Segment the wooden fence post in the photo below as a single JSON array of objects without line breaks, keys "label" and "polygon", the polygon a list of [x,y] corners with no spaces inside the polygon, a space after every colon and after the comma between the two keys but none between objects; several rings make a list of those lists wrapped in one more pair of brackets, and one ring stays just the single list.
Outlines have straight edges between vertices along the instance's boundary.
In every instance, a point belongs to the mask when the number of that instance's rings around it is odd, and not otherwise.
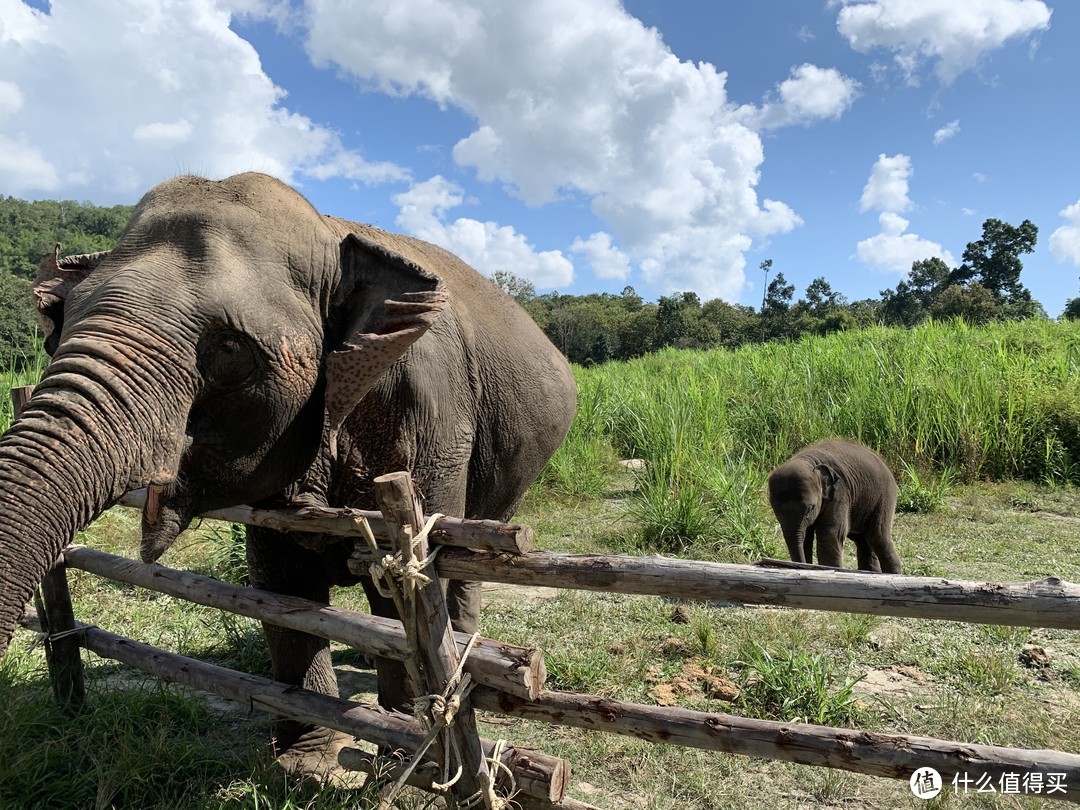
[{"label": "wooden fence post", "polygon": [[[441,582],[433,565],[423,571],[430,581],[415,588],[415,608],[412,612],[427,691],[433,695],[442,695],[458,669],[459,657],[450,622]],[[400,472],[381,476],[374,480],[376,498],[384,517],[394,528],[395,542],[405,566],[414,558],[423,561],[428,555],[428,544],[421,531],[424,525],[424,513],[408,473]],[[484,797],[483,806],[491,810],[491,805],[485,789],[489,779],[488,770],[471,705],[466,694],[447,733],[452,738],[445,741],[459,751],[461,775],[451,789],[452,796],[459,802],[480,795]]]},{"label": "wooden fence post", "polygon": [[[41,582],[41,600],[35,600],[40,624],[45,635],[44,647],[54,694],[59,703],[72,712],[81,707],[85,700],[85,689],[79,640],[66,573],[66,567],[62,555]],[[11,397],[14,416],[18,417],[30,398],[33,386],[11,388]]]}]

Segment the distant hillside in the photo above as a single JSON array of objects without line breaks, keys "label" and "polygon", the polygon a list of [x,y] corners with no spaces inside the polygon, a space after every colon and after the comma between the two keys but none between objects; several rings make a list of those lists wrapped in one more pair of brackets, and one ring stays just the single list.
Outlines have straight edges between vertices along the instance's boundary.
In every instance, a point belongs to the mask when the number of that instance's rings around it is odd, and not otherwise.
[{"label": "distant hillside", "polygon": [[41,256],[51,251],[56,243],[61,243],[65,253],[86,253],[109,249],[114,245],[131,215],[134,206],[100,207],[87,202],[61,201],[41,201],[31,202],[11,197],[0,196],[0,270],[21,278],[34,279]]},{"label": "distant hillside", "polygon": [[61,201],[28,201],[0,195],[0,366],[9,369],[35,365],[41,351],[37,320],[31,304],[30,282],[35,276],[42,256],[52,251],[56,243],[62,244],[65,253],[88,253],[109,249],[115,244],[131,215],[134,206],[100,207],[87,202]]}]

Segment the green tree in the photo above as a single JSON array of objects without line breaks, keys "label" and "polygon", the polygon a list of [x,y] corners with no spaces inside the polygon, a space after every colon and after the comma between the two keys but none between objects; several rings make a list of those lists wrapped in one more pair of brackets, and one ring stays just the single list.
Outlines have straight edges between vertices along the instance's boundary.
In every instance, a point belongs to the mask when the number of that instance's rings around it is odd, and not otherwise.
[{"label": "green tree", "polygon": [[882,300],[881,314],[885,323],[891,325],[914,326],[926,318],[938,297],[949,284],[952,272],[942,259],[935,257],[913,262],[908,280],[899,282],[895,290],[889,289],[881,292]]},{"label": "green tree", "polygon": [[118,239],[134,208],[127,206],[102,207],[70,201],[43,201],[29,202],[11,197],[0,197],[0,270],[29,279],[35,278],[41,256],[51,251],[56,243],[62,243],[65,253],[90,253],[111,248]]},{"label": "green tree", "polygon": [[776,276],[768,285],[762,310],[765,339],[777,339],[790,337],[790,330],[789,315],[791,308],[791,303],[794,293],[794,285],[789,285],[782,272],[778,272]]},{"label": "green tree", "polygon": [[763,261],[759,264],[759,268],[763,271],[764,275],[762,304],[760,313],[761,329],[761,341],[763,344],[766,340],[766,308],[768,288],[768,275],[772,265],[772,258]]},{"label": "green tree", "polygon": [[523,306],[527,304],[536,297],[536,289],[533,282],[510,271],[501,269],[494,271],[491,277],[492,282]]},{"label": "green tree", "polygon": [[714,335],[713,344],[731,349],[753,341],[757,338],[760,321],[758,313],[752,307],[744,305],[733,305],[721,299],[712,299],[702,305],[702,320],[707,324]]},{"label": "green tree", "polygon": [[628,312],[635,312],[639,310],[644,306],[644,302],[641,296],[637,294],[633,286],[627,286],[623,288],[620,297],[620,303],[624,310]]},{"label": "green tree", "polygon": [[984,221],[982,238],[968,244],[963,254],[963,263],[951,273],[950,282],[954,284],[963,284],[975,281],[992,293],[999,302],[1022,305],[1021,312],[1028,311],[1024,305],[1031,303],[1030,292],[1020,283],[1020,275],[1023,268],[1020,256],[1033,252],[1037,241],[1038,229],[1030,220],[1024,220],[1017,228],[995,217]]},{"label": "green tree", "polygon": [[823,334],[836,331],[844,331],[852,327],[855,320],[846,314],[847,301],[843,295],[833,290],[824,277],[816,277],[807,287],[804,299],[800,299],[792,308],[790,319],[790,335],[793,339],[806,333]]},{"label": "green tree", "polygon": [[1065,307],[1060,318],[1068,320],[1080,320],[1080,296],[1066,300]]},{"label": "green tree", "polygon": [[966,285],[955,284],[947,287],[937,298],[930,309],[930,314],[936,319],[942,320],[954,318],[961,318],[970,325],[984,324],[1000,318],[1002,313],[1002,304],[990,290],[978,283],[971,283]]},{"label": "green tree", "polygon": [[701,306],[699,296],[693,292],[682,292],[661,297],[658,302],[656,348],[671,346],[681,348],[699,348]]},{"label": "green tree", "polygon": [[40,341],[38,323],[31,296],[31,284],[28,280],[14,276],[6,272],[0,272],[0,362],[7,368],[21,368],[31,363],[39,350]]},{"label": "green tree", "polygon": [[658,320],[659,306],[654,303],[648,303],[628,313],[617,325],[618,349],[616,359],[626,360],[643,355],[657,348]]}]

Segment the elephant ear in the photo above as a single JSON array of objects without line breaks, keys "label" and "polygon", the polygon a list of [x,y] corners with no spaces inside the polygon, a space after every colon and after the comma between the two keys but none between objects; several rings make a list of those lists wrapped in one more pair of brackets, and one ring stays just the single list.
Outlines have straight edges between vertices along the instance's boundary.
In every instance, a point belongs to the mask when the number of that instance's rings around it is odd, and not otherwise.
[{"label": "elephant ear", "polygon": [[343,423],[376,382],[438,319],[448,301],[448,295],[439,278],[400,254],[359,234],[350,234],[341,243],[342,282],[340,307],[345,325],[341,342],[328,356],[326,400],[331,452],[336,454],[337,436]]},{"label": "elephant ear", "polygon": [[814,467],[820,478],[822,487],[822,492],[824,500],[830,500],[834,499],[836,485],[839,478],[836,470],[830,466],[825,464],[820,464]]},{"label": "elephant ear", "polygon": [[108,251],[89,254],[83,254],[60,257],[61,245],[57,243],[52,254],[45,255],[40,262],[38,274],[32,287],[36,312],[45,336],[45,349],[50,356],[55,352],[63,326],[64,308],[66,300],[72,289],[84,280],[108,255]]}]

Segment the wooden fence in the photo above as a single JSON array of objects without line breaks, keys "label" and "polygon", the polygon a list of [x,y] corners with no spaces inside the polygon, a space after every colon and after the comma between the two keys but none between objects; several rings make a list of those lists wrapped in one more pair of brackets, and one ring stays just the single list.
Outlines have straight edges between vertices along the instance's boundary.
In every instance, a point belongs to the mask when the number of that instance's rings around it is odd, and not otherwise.
[{"label": "wooden fence", "polygon": [[[478,737],[473,709],[664,743],[819,766],[904,780],[932,767],[946,785],[956,776],[975,773],[995,783],[1017,773],[1042,773],[1056,788],[1042,797],[1080,802],[1080,755],[1050,750],[1030,750],[793,723],[749,719],[727,714],[643,705],[545,689],[546,672],[540,651],[452,633],[442,598],[441,577],[874,614],[1036,627],[1080,629],[1080,587],[1055,578],[1010,585],[808,568],[780,569],[669,559],[532,552],[529,529],[484,521],[425,517],[405,472],[382,477],[376,486],[382,514],[347,510],[264,511],[241,507],[207,515],[228,521],[359,538],[349,567],[362,574],[395,549],[401,568],[428,555],[426,540],[442,547],[423,578],[386,576],[387,587],[396,588],[404,623],[218,581],[77,546],[70,546],[44,581],[38,613],[56,696],[71,706],[85,700],[80,647],[142,669],[165,679],[228,697],[276,714],[325,726],[409,755],[432,745],[418,760],[431,766],[452,751],[461,765],[460,781],[446,789],[432,784],[445,778],[428,770],[406,773],[403,766],[390,769],[391,778],[447,794],[460,806],[497,808],[512,784],[522,808],[587,808],[566,795],[571,764],[546,754]],[[456,717],[442,729],[443,714],[435,710],[427,728],[414,718],[204,663],[74,622],[65,569],[73,568],[340,642],[370,654],[404,661],[411,679],[425,694],[442,696],[455,705]],[[338,759],[343,767],[386,774],[382,765],[358,749],[345,749]],[[125,500],[134,507],[142,502],[136,493]]]}]

